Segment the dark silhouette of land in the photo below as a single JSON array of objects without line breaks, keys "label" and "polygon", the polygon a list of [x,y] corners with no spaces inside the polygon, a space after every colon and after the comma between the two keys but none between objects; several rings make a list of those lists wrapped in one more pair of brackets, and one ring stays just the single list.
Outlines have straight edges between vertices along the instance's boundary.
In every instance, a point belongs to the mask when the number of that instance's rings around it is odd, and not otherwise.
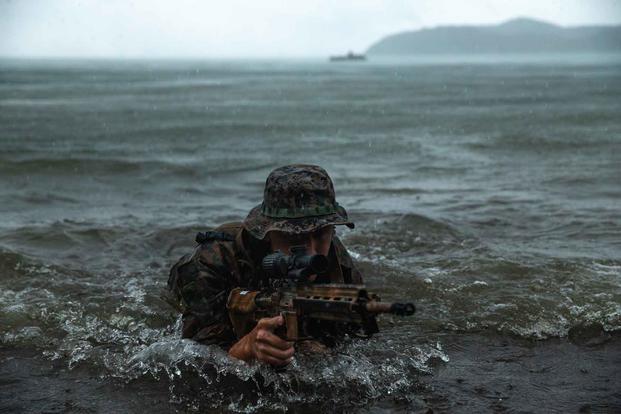
[{"label": "dark silhouette of land", "polygon": [[409,55],[435,53],[459,53],[463,54],[478,53],[534,53],[615,52],[621,52],[621,25],[613,26],[595,26],[563,27],[540,21],[524,18],[517,18],[498,25],[482,26],[446,26],[398,33],[386,37],[371,45],[367,52],[370,56],[387,55]]}]

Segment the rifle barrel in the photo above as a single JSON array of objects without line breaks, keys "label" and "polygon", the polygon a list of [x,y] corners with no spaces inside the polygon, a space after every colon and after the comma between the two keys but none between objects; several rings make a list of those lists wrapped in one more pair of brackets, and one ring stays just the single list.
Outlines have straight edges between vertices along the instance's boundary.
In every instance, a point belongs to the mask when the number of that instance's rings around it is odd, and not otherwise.
[{"label": "rifle barrel", "polygon": [[415,307],[413,303],[396,303],[371,301],[366,304],[366,308],[369,313],[377,314],[382,313],[390,313],[402,316],[407,316],[411,315],[415,313]]}]

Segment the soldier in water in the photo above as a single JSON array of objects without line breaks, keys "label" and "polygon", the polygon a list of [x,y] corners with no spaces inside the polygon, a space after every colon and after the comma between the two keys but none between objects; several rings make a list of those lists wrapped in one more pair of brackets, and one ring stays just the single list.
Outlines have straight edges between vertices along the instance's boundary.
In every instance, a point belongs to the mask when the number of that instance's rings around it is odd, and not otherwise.
[{"label": "soldier in water", "polygon": [[[310,275],[309,280],[314,283],[335,283],[362,284],[362,278],[346,249],[335,234],[335,225],[354,227],[343,207],[336,202],[332,180],[322,167],[311,165],[289,165],[272,170],[266,181],[263,202],[251,210],[244,221],[224,224],[212,231],[197,234],[197,246],[193,253],[183,257],[171,268],[168,286],[173,295],[175,304],[182,313],[183,329],[182,336],[206,344],[217,344],[227,349],[230,356],[246,361],[256,360],[282,367],[291,361],[295,352],[294,343],[283,339],[273,332],[283,324],[282,316],[260,319],[252,329],[238,337],[235,333],[226,308],[227,299],[232,289],[239,287],[250,290],[258,290],[265,286],[266,276],[261,266],[262,259],[273,251],[288,252],[292,246],[305,246],[308,253],[325,255],[328,259],[328,270],[318,275]],[[321,344],[331,346],[350,332],[353,327],[343,323],[327,321],[312,321],[305,329]]]}]

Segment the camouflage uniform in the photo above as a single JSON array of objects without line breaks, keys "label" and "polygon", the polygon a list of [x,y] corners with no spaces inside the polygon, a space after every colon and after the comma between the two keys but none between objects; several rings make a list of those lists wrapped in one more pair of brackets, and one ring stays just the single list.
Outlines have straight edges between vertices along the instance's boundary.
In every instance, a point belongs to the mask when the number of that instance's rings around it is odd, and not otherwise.
[{"label": "camouflage uniform", "polygon": [[[344,209],[335,202],[333,185],[327,173],[318,166],[292,165],[275,169],[267,179],[263,203],[253,209],[243,223],[231,223],[223,225],[213,231],[197,235],[198,245],[193,254],[182,257],[171,269],[168,286],[174,297],[174,304],[183,314],[183,337],[207,344],[216,344],[228,348],[238,340],[233,330],[226,308],[226,300],[232,288],[241,287],[250,290],[257,290],[265,287],[266,277],[260,265],[262,258],[270,252],[270,244],[263,240],[268,231],[275,230],[295,234],[311,232],[325,226],[342,224],[353,227]],[[362,284],[362,278],[346,249],[338,238],[334,235],[328,257],[330,270],[325,274],[320,275],[314,283],[345,283]],[[310,329],[320,339],[329,344],[342,335],[347,327],[324,322]]]}]

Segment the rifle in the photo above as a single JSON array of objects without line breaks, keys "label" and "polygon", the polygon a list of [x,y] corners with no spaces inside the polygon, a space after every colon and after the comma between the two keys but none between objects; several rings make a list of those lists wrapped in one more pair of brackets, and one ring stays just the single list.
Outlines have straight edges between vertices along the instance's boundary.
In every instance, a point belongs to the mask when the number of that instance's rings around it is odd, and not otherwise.
[{"label": "rifle", "polygon": [[296,341],[308,339],[308,335],[304,330],[305,320],[312,319],[325,320],[355,324],[361,328],[362,333],[356,336],[368,338],[379,331],[375,315],[386,313],[407,316],[414,314],[415,306],[411,303],[395,303],[381,302],[378,296],[367,291],[364,285],[338,284],[313,284],[307,279],[310,275],[324,273],[328,268],[328,258],[322,255],[307,255],[305,246],[291,247],[291,255],[287,256],[279,251],[265,257],[262,262],[262,267],[269,279],[269,287],[263,290],[253,291],[236,288],[230,292],[227,302],[227,308],[236,335],[240,338],[251,330],[260,318],[282,315],[285,323],[284,330],[278,333],[287,340]]}]

